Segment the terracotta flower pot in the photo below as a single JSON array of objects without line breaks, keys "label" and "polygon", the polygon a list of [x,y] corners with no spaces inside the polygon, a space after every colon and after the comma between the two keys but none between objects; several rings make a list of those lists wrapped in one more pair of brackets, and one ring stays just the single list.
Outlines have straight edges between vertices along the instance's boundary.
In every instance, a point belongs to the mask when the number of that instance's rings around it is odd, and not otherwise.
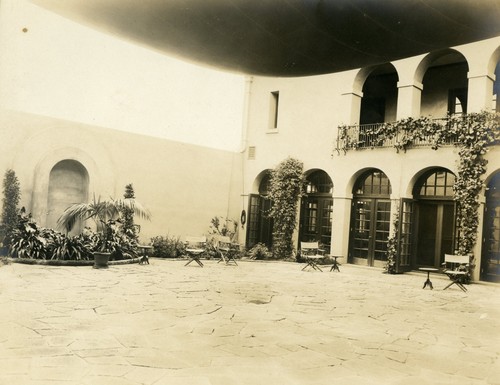
[{"label": "terracotta flower pot", "polygon": [[95,252],[94,255],[94,264],[93,268],[101,269],[104,268],[108,268],[108,263],[111,253]]}]

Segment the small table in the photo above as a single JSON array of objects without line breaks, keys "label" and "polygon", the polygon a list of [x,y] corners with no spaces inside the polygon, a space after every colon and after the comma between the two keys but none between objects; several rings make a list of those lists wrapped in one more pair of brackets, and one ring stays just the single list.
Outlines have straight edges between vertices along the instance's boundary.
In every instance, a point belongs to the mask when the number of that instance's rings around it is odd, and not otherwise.
[{"label": "small table", "polygon": [[145,245],[138,245],[138,246],[140,253],[141,259],[139,263],[141,264],[146,263],[144,264],[149,264],[149,256],[152,250],[153,250],[153,246]]},{"label": "small table", "polygon": [[425,289],[428,285],[432,291],[433,287],[432,283],[430,279],[430,272],[436,272],[440,270],[436,268],[426,267],[422,267],[418,269],[421,271],[423,271],[427,272],[427,278],[423,286],[423,289]]},{"label": "small table", "polygon": [[331,255],[330,257],[334,259],[333,263],[331,267],[330,272],[336,270],[339,272],[340,272],[339,265],[340,267],[340,263],[337,262],[337,258],[339,258],[339,256],[335,256]]},{"label": "small table", "polygon": [[141,256],[149,256],[150,251],[153,249],[153,246],[145,245],[138,245],[138,247],[141,252]]}]

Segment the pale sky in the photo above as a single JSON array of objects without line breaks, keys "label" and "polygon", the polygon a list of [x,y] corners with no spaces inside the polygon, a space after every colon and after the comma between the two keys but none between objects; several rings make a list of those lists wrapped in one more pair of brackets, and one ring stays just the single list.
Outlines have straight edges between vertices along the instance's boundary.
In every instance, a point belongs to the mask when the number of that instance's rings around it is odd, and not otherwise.
[{"label": "pale sky", "polygon": [[0,52],[7,53],[0,55],[0,105],[6,108],[137,133],[228,150],[236,150],[240,147],[243,109],[244,76],[218,71],[179,60],[89,28],[51,13],[24,0],[6,0],[0,18]]}]

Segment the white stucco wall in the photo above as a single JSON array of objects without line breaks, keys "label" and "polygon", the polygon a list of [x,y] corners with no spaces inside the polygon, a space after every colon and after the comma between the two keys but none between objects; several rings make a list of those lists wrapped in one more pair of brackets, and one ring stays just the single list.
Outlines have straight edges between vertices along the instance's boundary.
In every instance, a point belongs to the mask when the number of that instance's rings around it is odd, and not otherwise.
[{"label": "white stucco wall", "polygon": [[220,216],[238,219],[240,210],[241,154],[182,143],[51,118],[1,109],[0,114],[0,170],[14,169],[21,185],[21,205],[31,212],[39,225],[46,226],[50,170],[61,160],[70,159],[80,162],[89,173],[89,194],[91,199],[94,194],[103,198],[122,198],[126,184],[132,183],[137,197],[152,213],[152,221],[137,220],[142,228],[140,236],[143,241],[148,241],[151,236],[168,234],[182,237],[186,235],[207,233],[212,216]]}]

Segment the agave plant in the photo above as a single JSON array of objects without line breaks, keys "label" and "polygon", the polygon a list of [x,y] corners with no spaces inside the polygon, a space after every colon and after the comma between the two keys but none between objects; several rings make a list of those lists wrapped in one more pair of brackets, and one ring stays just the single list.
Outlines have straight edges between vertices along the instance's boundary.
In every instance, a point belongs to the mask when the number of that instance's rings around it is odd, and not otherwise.
[{"label": "agave plant", "polygon": [[74,204],[67,208],[58,220],[57,227],[62,230],[68,232],[72,230],[76,223],[81,220],[83,221],[91,219],[95,222],[97,231],[96,250],[103,252],[112,252],[119,251],[120,241],[116,235],[115,223],[119,221],[120,213],[124,208],[129,210],[138,216],[144,219],[150,220],[151,216],[150,212],[136,200],[132,198],[103,200],[94,196],[93,201],[86,203],[80,203]]}]

